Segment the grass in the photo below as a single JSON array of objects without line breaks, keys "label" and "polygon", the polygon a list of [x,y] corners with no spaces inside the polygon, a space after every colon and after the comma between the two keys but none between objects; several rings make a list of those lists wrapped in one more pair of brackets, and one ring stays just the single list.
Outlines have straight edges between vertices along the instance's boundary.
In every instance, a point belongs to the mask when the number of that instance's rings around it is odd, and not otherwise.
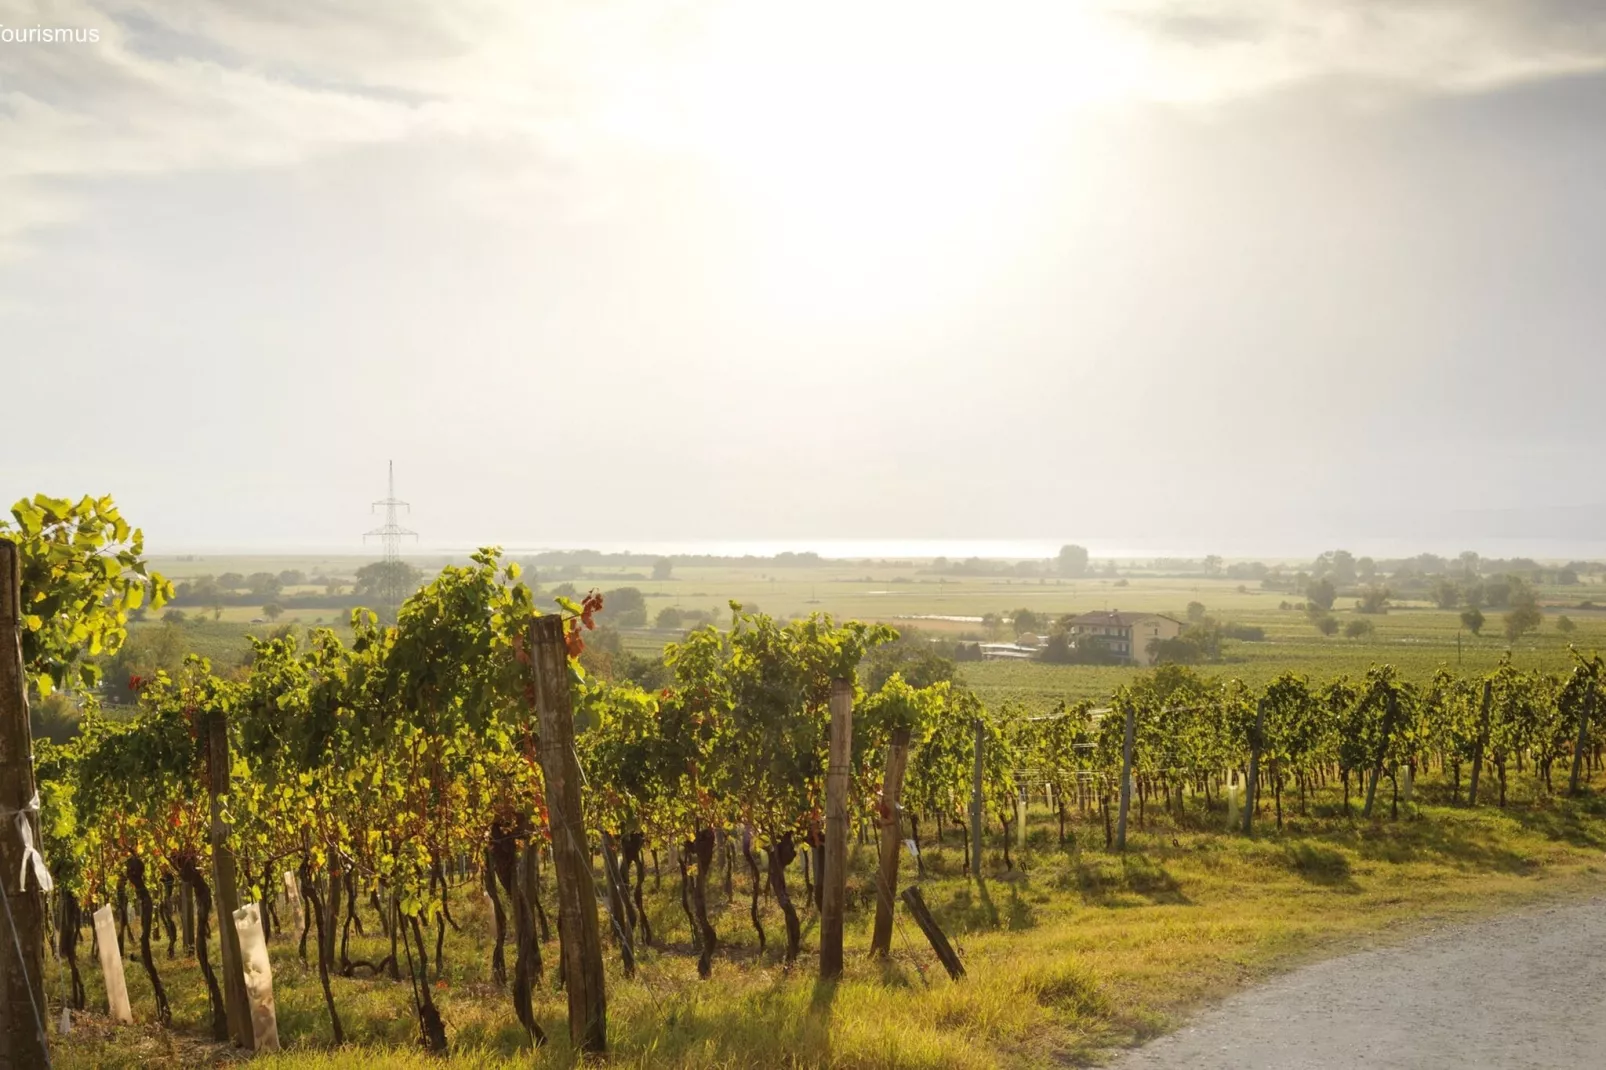
[{"label": "grass", "polygon": [[[800,888],[793,888],[804,917],[804,956],[790,971],[776,957],[781,918],[770,900],[763,904],[770,949],[760,953],[746,915],[746,878],[739,860],[728,900],[721,867],[710,885],[715,924],[724,943],[710,982],[699,982],[673,880],[648,881],[648,913],[660,943],[642,950],[638,978],[626,981],[608,950],[611,1065],[631,1067],[996,1067],[1094,1063],[1109,1051],[1163,1032],[1202,1004],[1303,960],[1423,925],[1503,908],[1544,896],[1601,890],[1606,863],[1606,805],[1538,797],[1526,779],[1507,809],[1447,806],[1442,786],[1425,779],[1416,806],[1392,821],[1343,817],[1330,794],[1316,798],[1308,817],[1287,812],[1280,832],[1268,813],[1252,838],[1224,834],[1225,815],[1193,799],[1180,822],[1150,809],[1124,857],[1104,850],[1101,823],[1073,821],[1073,842],[1061,847],[1048,811],[1036,805],[1018,871],[1006,875],[1000,854],[990,853],[982,883],[964,877],[957,842],[927,846],[924,894],[965,961],[968,978],[950,983],[910,920],[900,917],[890,961],[865,958],[873,899],[870,847],[858,847],[849,887],[849,970],[839,985],[816,982],[817,922]],[[453,896],[463,932],[447,934],[445,984],[435,989],[453,1049],[444,1060],[420,1052],[406,982],[336,979],[334,991],[351,1043],[332,1050],[315,969],[301,965],[290,937],[275,940],[272,950],[283,1054],[256,1060],[260,1066],[285,1068],[570,1066],[563,997],[552,985],[556,944],[545,945],[548,973],[536,996],[536,1014],[553,1042],[533,1056],[504,996],[488,983],[488,903],[471,883]],[[192,957],[169,962],[157,954],[176,1017],[171,1031],[144,1024],[115,1029],[90,1012],[56,1048],[60,1068],[198,1065],[231,1057],[206,1040],[206,998]],[[150,1022],[149,984],[136,960],[125,968],[138,1022]],[[353,957],[381,957],[381,940],[356,937]],[[92,1005],[103,1000],[98,974],[84,971]],[[913,862],[904,857],[902,881],[915,880]]]}]

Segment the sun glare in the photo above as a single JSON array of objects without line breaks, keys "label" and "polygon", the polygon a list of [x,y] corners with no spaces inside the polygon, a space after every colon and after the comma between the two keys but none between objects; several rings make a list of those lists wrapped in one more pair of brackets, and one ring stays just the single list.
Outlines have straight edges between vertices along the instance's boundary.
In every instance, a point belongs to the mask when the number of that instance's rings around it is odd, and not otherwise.
[{"label": "sun glare", "polygon": [[641,83],[613,120],[639,140],[684,151],[705,165],[720,190],[729,225],[764,249],[762,284],[774,300],[803,302],[825,315],[896,314],[942,290],[945,275],[955,279],[986,269],[988,260],[1022,219],[1054,156],[1073,143],[1078,112],[1122,96],[1134,81],[1140,57],[1071,5],[1012,5],[999,9],[937,4],[851,5],[725,7],[671,54],[664,77]]}]

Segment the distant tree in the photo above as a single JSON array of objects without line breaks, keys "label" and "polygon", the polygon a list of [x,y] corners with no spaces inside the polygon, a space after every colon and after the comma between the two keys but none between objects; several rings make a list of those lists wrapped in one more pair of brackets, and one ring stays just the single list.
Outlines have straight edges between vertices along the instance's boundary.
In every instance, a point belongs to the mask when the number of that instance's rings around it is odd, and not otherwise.
[{"label": "distant tree", "polygon": [[1323,636],[1331,636],[1336,634],[1339,629],[1339,623],[1336,618],[1329,613],[1322,613],[1312,617],[1312,623]]},{"label": "distant tree", "polygon": [[1564,567],[1557,572],[1556,581],[1558,585],[1567,586],[1577,585],[1579,581],[1579,575],[1577,571],[1569,567]]},{"label": "distant tree", "polygon": [[1541,625],[1543,618],[1536,596],[1531,589],[1524,586],[1512,595],[1509,611],[1503,617],[1504,630],[1508,641],[1514,642],[1527,632],[1535,630]]},{"label": "distant tree", "polygon": [[114,703],[126,705],[136,702],[138,695],[135,681],[152,679],[159,670],[176,674],[182,666],[185,656],[192,648],[192,641],[179,621],[171,621],[157,627],[145,628],[131,633],[129,641],[105,663],[106,694]]},{"label": "distant tree", "polygon": [[1480,635],[1486,619],[1483,613],[1475,606],[1470,606],[1460,613],[1460,623],[1476,636]]},{"label": "distant tree", "polygon": [[1387,612],[1387,602],[1391,593],[1387,587],[1374,584],[1363,589],[1362,596],[1357,602],[1357,610],[1362,613],[1371,614],[1379,614]]},{"label": "distant tree", "polygon": [[324,590],[326,595],[332,597],[339,596],[344,591],[346,584],[341,581],[338,577],[330,577],[325,581]]},{"label": "distant tree", "polygon": [[1058,664],[1068,664],[1074,662],[1075,650],[1067,633],[1062,631],[1055,631],[1048,638],[1044,645],[1035,654],[1036,659],[1044,662]]},{"label": "distant tree", "polygon": [[667,557],[663,557],[656,560],[652,567],[652,579],[661,581],[672,579],[673,561]]},{"label": "distant tree", "polygon": [[1346,623],[1343,630],[1346,637],[1356,639],[1371,636],[1375,629],[1372,621],[1364,619],[1355,619]]},{"label": "distant tree", "polygon": [[224,609],[223,605],[219,602],[215,602],[208,608],[212,614],[213,620],[215,622],[220,620]]},{"label": "distant tree", "polygon": [[1505,608],[1511,604],[1513,588],[1510,575],[1489,580],[1484,585],[1484,603],[1491,608]]},{"label": "distant tree", "polygon": [[1441,577],[1436,581],[1431,589],[1430,594],[1438,608],[1442,610],[1452,610],[1462,603],[1462,592],[1460,586],[1449,578]]},{"label": "distant tree", "polygon": [[1037,613],[1028,608],[1021,608],[1014,611],[1012,615],[1012,624],[1014,632],[1017,636],[1030,633],[1035,634],[1041,630],[1042,623]]},{"label": "distant tree", "polygon": [[303,585],[307,582],[305,574],[301,570],[293,569],[287,569],[280,572],[277,578],[282,587],[290,587]]},{"label": "distant tree", "polygon": [[284,607],[280,604],[276,602],[270,602],[265,604],[262,608],[263,615],[270,622],[276,621],[284,614]]},{"label": "distant tree", "polygon": [[1311,580],[1306,589],[1306,596],[1308,601],[1321,610],[1326,611],[1331,609],[1337,595],[1335,586],[1332,580],[1325,578]]},{"label": "distant tree", "polygon": [[370,600],[380,606],[397,606],[417,589],[423,580],[420,570],[405,561],[386,562],[378,561],[363,566],[357,570],[355,581],[355,594],[360,599]]},{"label": "distant tree", "polygon": [[565,597],[573,599],[579,596],[579,592],[574,583],[570,582],[563,582],[554,587],[551,592],[553,598]]},{"label": "distant tree", "polygon": [[1203,560],[1203,568],[1206,574],[1212,576],[1219,575],[1223,570],[1224,565],[1222,557],[1218,555],[1208,555]]},{"label": "distant tree", "polygon": [[860,677],[867,691],[876,693],[895,673],[912,687],[920,688],[955,679],[957,671],[954,659],[947,656],[938,648],[945,644],[934,643],[913,628],[901,631],[898,639],[873,647],[860,662]]},{"label": "distant tree", "polygon": [[995,638],[1002,632],[1002,619],[997,613],[987,613],[982,615],[981,626],[990,638]]},{"label": "distant tree", "polygon": [[1457,559],[1462,576],[1468,579],[1476,579],[1480,574],[1480,556],[1474,551],[1467,550],[1461,553]]},{"label": "distant tree", "polygon": [[1557,618],[1556,626],[1557,630],[1564,635],[1570,635],[1576,630],[1577,626],[1568,616],[1564,615]]},{"label": "distant tree", "polygon": [[258,597],[271,597],[279,594],[283,586],[278,577],[272,573],[264,572],[258,572],[247,577],[246,584],[251,594]]},{"label": "distant tree", "polygon": [[610,623],[617,628],[634,628],[645,627],[647,620],[646,600],[639,588],[625,587],[604,592],[604,611]]},{"label": "distant tree", "polygon": [[1058,570],[1062,575],[1072,577],[1079,577],[1087,573],[1089,561],[1089,555],[1087,549],[1078,545],[1068,544],[1061,547],[1056,560]]},{"label": "distant tree", "polygon": [[167,623],[174,624],[182,624],[186,618],[186,614],[182,609],[174,608],[169,608],[163,613],[162,620]]},{"label": "distant tree", "polygon": [[1356,562],[1352,554],[1344,550],[1335,550],[1332,555],[1332,578],[1337,585],[1346,586],[1354,583],[1357,577]]},{"label": "distant tree", "polygon": [[1206,617],[1199,622],[1185,629],[1179,636],[1168,639],[1154,639],[1149,641],[1148,652],[1158,662],[1172,664],[1192,664],[1219,659],[1224,628],[1212,618]]},{"label": "distant tree", "polygon": [[1359,558],[1356,562],[1357,577],[1362,583],[1371,584],[1377,580],[1377,568],[1374,559],[1368,556]]},{"label": "distant tree", "polygon": [[55,690],[43,698],[29,701],[30,725],[33,739],[48,739],[55,744],[66,744],[77,734],[80,720],[80,710],[71,693],[63,690]]},{"label": "distant tree", "polygon": [[215,598],[222,593],[223,589],[215,577],[208,575],[203,575],[187,581],[180,582],[176,588],[176,594],[178,598],[200,602]]},{"label": "distant tree", "polygon": [[1206,615],[1206,608],[1202,602],[1196,601],[1190,601],[1187,605],[1186,612],[1187,619],[1191,622],[1198,622],[1203,620]]},{"label": "distant tree", "polygon": [[684,621],[684,615],[678,607],[666,606],[660,610],[655,619],[655,627],[667,630],[682,628]]},{"label": "distant tree", "polygon": [[240,590],[246,586],[246,579],[242,574],[235,572],[227,572],[215,578],[218,586],[227,591]]}]

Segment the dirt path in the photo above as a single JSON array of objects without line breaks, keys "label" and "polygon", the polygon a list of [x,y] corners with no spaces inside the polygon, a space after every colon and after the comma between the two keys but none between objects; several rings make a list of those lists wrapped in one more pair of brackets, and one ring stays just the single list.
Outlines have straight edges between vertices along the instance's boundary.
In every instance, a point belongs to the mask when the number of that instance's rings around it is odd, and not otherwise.
[{"label": "dirt path", "polygon": [[1400,945],[1355,954],[1302,968],[1266,985],[1232,997],[1176,1032],[1111,1062],[1115,1070],[1302,1070],[1306,1068],[1545,1068],[1606,1066],[1606,898],[1551,906],[1435,931]]}]

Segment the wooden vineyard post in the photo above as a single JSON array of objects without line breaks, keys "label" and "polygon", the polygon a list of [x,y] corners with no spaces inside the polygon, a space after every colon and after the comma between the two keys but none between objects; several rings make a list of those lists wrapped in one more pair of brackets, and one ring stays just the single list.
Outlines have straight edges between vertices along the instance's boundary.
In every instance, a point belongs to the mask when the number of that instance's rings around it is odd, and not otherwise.
[{"label": "wooden vineyard post", "polygon": [[831,683],[829,753],[826,790],[824,887],[822,893],[821,923],[820,976],[823,981],[840,978],[843,968],[843,939],[846,886],[848,824],[848,780],[850,771],[853,691],[852,681],[837,678]]},{"label": "wooden vineyard post", "polygon": [[901,842],[900,802],[901,790],[908,754],[910,729],[900,727],[893,731],[888,752],[886,772],[883,784],[880,820],[881,828],[877,906],[871,945],[871,955],[886,955],[890,953]]},{"label": "wooden vineyard post", "polygon": [[1373,811],[1377,788],[1382,775],[1387,753],[1397,714],[1397,696],[1391,691],[1386,701],[1382,729],[1382,738],[1374,761],[1363,810],[1363,817],[1370,818]]},{"label": "wooden vineyard post", "polygon": [[964,968],[953,948],[931,914],[918,888],[911,886],[902,893],[903,900],[910,913],[928,940],[951,979],[957,981],[965,976]]},{"label": "wooden vineyard post", "polygon": [[1126,847],[1126,837],[1132,789],[1132,769],[1135,744],[1135,705],[1128,701],[1126,710],[1119,806],[1115,846],[1117,851],[1124,851]]},{"label": "wooden vineyard post", "polygon": [[974,721],[974,749],[973,790],[970,815],[971,823],[971,872],[978,880],[982,874],[982,838],[984,827],[984,759],[985,737],[983,722],[979,718]]},{"label": "wooden vineyard post", "polygon": [[34,867],[26,863],[23,829],[35,850],[41,842],[38,813],[33,809],[35,786],[32,767],[32,742],[21,643],[21,557],[16,543],[0,537],[0,811],[0,885],[10,919],[0,918],[0,1070],[24,1070],[50,1064],[44,1023],[48,1017],[44,985],[44,894],[36,879],[27,879]]},{"label": "wooden vineyard post", "polygon": [[244,977],[242,955],[233,912],[239,908],[236,861],[228,842],[230,829],[224,817],[221,798],[229,794],[231,765],[228,742],[226,715],[221,711],[209,711],[203,714],[206,727],[208,784],[210,803],[210,832],[216,905],[215,913],[223,972],[225,1009],[231,1041],[236,1045],[251,1050],[255,1049],[254,1029]]},{"label": "wooden vineyard post", "polygon": [[1578,795],[1591,714],[1594,698],[1593,680],[1592,678],[1590,690],[1586,693],[1580,715],[1570,773],[1568,795],[1574,796]]},{"label": "wooden vineyard post", "polygon": [[1485,680],[1483,689],[1479,732],[1474,742],[1469,789],[1468,805],[1474,808],[1477,804],[1477,794],[1485,744],[1488,738],[1492,700],[1492,681]]},{"label": "wooden vineyard post", "polygon": [[1259,763],[1267,704],[1267,699],[1263,696],[1257,705],[1256,718],[1250,739],[1250,752],[1245,784],[1245,795],[1243,807],[1243,833],[1250,836],[1257,801],[1256,796]]},{"label": "wooden vineyard post", "polygon": [[574,732],[564,622],[557,614],[534,618],[530,635],[540,742],[540,757],[549,817],[553,863],[557,880],[562,979],[567,994],[571,1042],[578,1051],[593,1053],[606,1052],[606,1001],[596,897],[581,810],[580,775],[574,747]]},{"label": "wooden vineyard post", "polygon": [[625,978],[632,978],[635,974],[635,960],[634,947],[626,902],[627,889],[619,868],[618,854],[613,836],[606,831],[601,831],[602,852],[606,878],[610,919],[614,938],[620,950]]},{"label": "wooden vineyard post", "polygon": [[1018,789],[1015,809],[1016,813],[1016,826],[1015,830],[1016,844],[1018,848],[1024,849],[1026,845],[1026,834],[1028,799],[1027,787],[1022,783]]}]

